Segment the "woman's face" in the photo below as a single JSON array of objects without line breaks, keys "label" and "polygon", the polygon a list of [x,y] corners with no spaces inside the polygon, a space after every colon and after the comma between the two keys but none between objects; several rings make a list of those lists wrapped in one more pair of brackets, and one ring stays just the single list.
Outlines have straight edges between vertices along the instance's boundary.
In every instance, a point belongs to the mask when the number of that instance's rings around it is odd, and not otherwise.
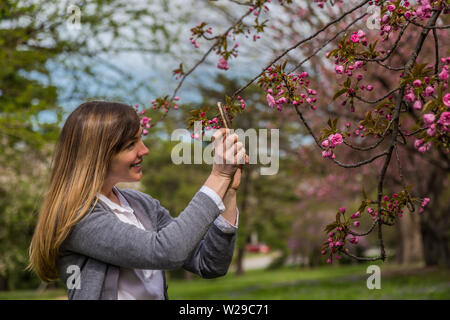
[{"label": "woman's face", "polygon": [[[106,180],[113,185],[119,182],[134,182],[139,181],[142,177],[142,163],[143,156],[148,154],[149,151],[144,144],[141,138],[143,128],[141,126],[138,134],[133,141],[127,142],[124,149],[113,157],[111,163]],[[141,163],[137,166],[134,164]]]}]

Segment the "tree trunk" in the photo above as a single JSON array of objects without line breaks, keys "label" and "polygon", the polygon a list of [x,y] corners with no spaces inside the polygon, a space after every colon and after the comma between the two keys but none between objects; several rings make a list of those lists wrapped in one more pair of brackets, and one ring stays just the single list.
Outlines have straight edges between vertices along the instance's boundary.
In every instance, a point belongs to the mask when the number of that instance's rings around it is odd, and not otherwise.
[{"label": "tree trunk", "polygon": [[235,274],[238,275],[242,275],[244,274],[243,261],[244,256],[245,252],[245,247],[243,248],[238,248],[238,251],[236,263],[236,269]]},{"label": "tree trunk", "polygon": [[439,235],[428,223],[424,222],[421,225],[424,250],[425,265],[429,266],[433,266],[437,265],[449,268],[450,266],[450,257],[449,250],[448,241],[447,237]]},{"label": "tree trunk", "polygon": [[[249,221],[245,217],[240,215],[246,214],[246,210],[248,202],[248,198],[250,185],[251,168],[247,168],[243,171],[243,175],[241,179],[243,178],[242,184],[243,190],[243,194],[242,201],[241,205],[239,209],[239,215],[240,213],[239,220],[241,224],[245,221]],[[246,241],[238,247],[238,252],[236,262],[236,275],[243,275],[244,273],[243,262],[245,253],[245,249]],[[241,235],[242,237],[242,232]]]},{"label": "tree trunk", "polygon": [[9,289],[8,283],[8,279],[0,275],[0,291],[8,291]]},{"label": "tree trunk", "polygon": [[426,266],[433,266],[438,265],[444,267],[450,267],[449,237],[448,236],[450,207],[445,190],[445,180],[448,175],[438,168],[434,168],[431,173],[424,194],[430,197],[431,200],[424,213],[420,214],[420,223],[423,242],[424,257]]},{"label": "tree trunk", "polygon": [[424,261],[423,250],[423,245],[421,232],[420,219],[418,215],[419,213],[417,211],[412,213],[408,212],[402,216],[398,221],[398,229],[400,238],[398,243],[397,254],[396,253],[398,263],[405,265],[422,262]]}]

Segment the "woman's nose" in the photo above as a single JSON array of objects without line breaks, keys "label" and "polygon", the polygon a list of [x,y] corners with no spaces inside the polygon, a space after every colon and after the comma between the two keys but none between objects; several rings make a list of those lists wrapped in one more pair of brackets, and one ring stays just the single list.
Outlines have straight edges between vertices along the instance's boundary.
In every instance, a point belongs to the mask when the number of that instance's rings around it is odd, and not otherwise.
[{"label": "woman's nose", "polygon": [[149,153],[149,149],[146,147],[144,143],[142,143],[143,148],[141,150],[141,155],[143,156],[148,154]]}]

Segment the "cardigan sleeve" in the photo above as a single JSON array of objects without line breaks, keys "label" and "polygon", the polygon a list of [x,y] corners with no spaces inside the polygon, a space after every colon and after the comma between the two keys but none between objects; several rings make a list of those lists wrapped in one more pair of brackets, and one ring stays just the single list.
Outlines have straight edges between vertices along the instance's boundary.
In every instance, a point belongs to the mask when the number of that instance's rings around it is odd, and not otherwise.
[{"label": "cardigan sleeve", "polygon": [[104,208],[96,207],[75,225],[61,247],[65,250],[71,251],[88,256],[101,261],[125,268],[170,270],[182,267],[188,258],[195,252],[198,245],[204,237],[213,221],[217,218],[220,212],[214,201],[202,192],[198,192],[177,218],[172,218],[166,210],[157,201],[157,205],[151,203],[148,197],[142,197],[142,201],[146,202],[153,210],[157,210],[159,228],[155,231],[142,230],[133,225],[123,222]]},{"label": "cardigan sleeve", "polygon": [[[225,275],[227,272],[231,263],[233,255],[237,233],[234,226],[234,232],[230,232],[229,230],[224,230],[216,223],[217,219],[210,226],[206,235],[196,247],[191,255],[184,261],[183,268],[204,278],[213,278]],[[163,207],[157,199],[156,199],[158,208],[158,229],[163,228],[173,222],[174,218],[170,216],[168,210]]]}]

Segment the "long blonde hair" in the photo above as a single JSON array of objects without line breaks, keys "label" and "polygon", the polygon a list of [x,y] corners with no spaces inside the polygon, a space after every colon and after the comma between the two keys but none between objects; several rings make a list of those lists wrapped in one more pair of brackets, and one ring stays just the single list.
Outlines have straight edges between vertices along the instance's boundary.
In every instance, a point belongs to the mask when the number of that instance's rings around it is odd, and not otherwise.
[{"label": "long blonde hair", "polygon": [[48,282],[58,278],[56,263],[59,253],[59,248],[70,232],[72,227],[79,221],[96,205],[98,200],[97,195],[101,190],[107,174],[112,157],[124,149],[126,143],[136,136],[140,128],[140,119],[133,107],[120,103],[96,101],[90,101],[80,105],[69,115],[61,131],[52,161],[49,188],[45,195],[29,250],[30,262],[27,269],[34,270],[42,280]]}]

